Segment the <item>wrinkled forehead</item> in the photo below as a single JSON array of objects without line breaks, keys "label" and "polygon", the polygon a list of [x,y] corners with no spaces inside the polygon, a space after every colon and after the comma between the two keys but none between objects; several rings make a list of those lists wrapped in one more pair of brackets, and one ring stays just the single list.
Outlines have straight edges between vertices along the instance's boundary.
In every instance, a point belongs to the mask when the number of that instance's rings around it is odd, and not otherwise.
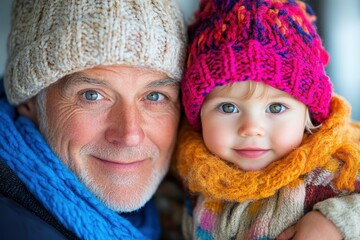
[{"label": "wrinkled forehead", "polygon": [[180,82],[176,79],[170,77],[165,73],[159,71],[144,67],[124,66],[118,65],[120,66],[101,66],[98,68],[89,69],[67,75],[60,79],[55,83],[63,90],[85,83],[93,85],[104,86],[110,85],[107,80],[113,78],[117,79],[113,83],[119,82],[119,86],[120,85],[127,82],[143,82],[143,85],[148,88],[153,88],[165,86],[170,85],[178,86]]}]

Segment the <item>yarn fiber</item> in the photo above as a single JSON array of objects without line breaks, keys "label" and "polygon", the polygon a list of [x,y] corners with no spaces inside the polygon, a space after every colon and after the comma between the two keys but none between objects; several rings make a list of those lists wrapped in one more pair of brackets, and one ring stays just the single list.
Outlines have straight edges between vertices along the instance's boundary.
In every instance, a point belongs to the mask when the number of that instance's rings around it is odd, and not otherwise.
[{"label": "yarn fiber", "polygon": [[331,82],[324,69],[329,60],[329,56],[323,47],[321,39],[317,33],[314,23],[315,17],[311,9],[302,2],[291,0],[245,0],[235,1],[227,0],[223,1],[211,0],[209,1],[202,1],[194,23],[189,29],[190,41],[187,68],[181,85],[183,96],[183,103],[186,115],[192,127],[197,130],[201,128],[199,115],[202,103],[209,92],[216,87],[235,82],[251,80],[264,83],[287,93],[308,106],[311,116],[315,123],[321,123],[328,116],[332,90]]},{"label": "yarn fiber", "polygon": [[11,104],[16,105],[22,103],[38,93],[42,89],[55,82],[66,75],[99,65],[112,65],[119,64],[144,67],[163,72],[173,79],[181,80],[185,61],[186,43],[186,31],[181,11],[175,0],[110,0],[102,1],[38,0],[32,1],[14,0],[12,10],[12,26],[8,41],[9,56],[5,72],[5,87],[7,96]]}]

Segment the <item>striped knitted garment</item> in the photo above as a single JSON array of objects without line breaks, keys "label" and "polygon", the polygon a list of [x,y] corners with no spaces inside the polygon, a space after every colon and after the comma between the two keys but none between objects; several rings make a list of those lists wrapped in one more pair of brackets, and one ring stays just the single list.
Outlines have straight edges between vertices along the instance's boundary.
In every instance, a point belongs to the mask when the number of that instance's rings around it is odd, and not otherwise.
[{"label": "striped knitted garment", "polygon": [[193,204],[189,204],[184,224],[184,232],[187,237],[193,239],[273,239],[284,230],[298,221],[307,211],[311,210],[314,204],[335,196],[341,196],[360,191],[360,177],[357,173],[360,169],[360,148],[359,144],[360,128],[360,123],[351,123],[350,118],[350,108],[344,100],[338,97],[334,96],[331,101],[330,115],[316,134],[305,136],[301,146],[283,158],[268,165],[265,169],[258,171],[244,172],[230,165],[208,152],[204,145],[200,134],[194,131],[185,124],[180,131],[179,142],[175,155],[177,168],[186,185],[192,193],[200,195]]}]

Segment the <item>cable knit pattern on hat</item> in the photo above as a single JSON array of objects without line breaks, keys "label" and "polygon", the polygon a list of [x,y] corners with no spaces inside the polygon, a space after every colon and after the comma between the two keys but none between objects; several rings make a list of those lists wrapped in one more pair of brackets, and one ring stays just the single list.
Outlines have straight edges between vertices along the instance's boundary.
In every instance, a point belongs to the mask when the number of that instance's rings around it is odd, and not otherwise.
[{"label": "cable knit pattern on hat", "polygon": [[183,22],[183,18],[176,1],[164,0],[128,0],[82,1],[58,0],[52,1],[42,0],[30,1],[17,0],[13,2],[12,21],[12,27],[9,39],[9,57],[5,73],[5,88],[9,101],[15,105],[25,101],[35,95],[41,90],[68,74],[79,71],[99,65],[108,65],[121,64],[144,67],[164,72],[170,77],[180,80],[182,76],[186,50],[186,30]]},{"label": "cable knit pattern on hat", "polygon": [[322,123],[328,114],[332,90],[331,83],[324,69],[329,59],[328,53],[324,49],[320,38],[313,23],[315,18],[310,8],[306,6],[303,2],[291,0],[250,0],[236,1],[226,0],[222,1],[212,0],[201,2],[200,11],[196,16],[196,21],[190,28],[190,38],[189,53],[186,73],[182,82],[183,102],[186,115],[192,127],[198,130],[200,129],[200,119],[199,115],[202,103],[207,94],[215,87],[230,83],[251,80],[265,83],[275,88],[286,92],[308,106],[312,117],[316,123]]}]

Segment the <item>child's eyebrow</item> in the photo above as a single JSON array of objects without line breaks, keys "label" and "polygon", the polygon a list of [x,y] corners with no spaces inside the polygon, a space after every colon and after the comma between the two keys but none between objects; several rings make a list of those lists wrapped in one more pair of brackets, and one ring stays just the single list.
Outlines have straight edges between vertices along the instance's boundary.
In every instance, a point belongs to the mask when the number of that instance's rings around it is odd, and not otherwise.
[{"label": "child's eyebrow", "polygon": [[283,93],[269,94],[269,97],[276,98],[286,98],[293,99],[293,97],[288,94],[284,92]]}]

